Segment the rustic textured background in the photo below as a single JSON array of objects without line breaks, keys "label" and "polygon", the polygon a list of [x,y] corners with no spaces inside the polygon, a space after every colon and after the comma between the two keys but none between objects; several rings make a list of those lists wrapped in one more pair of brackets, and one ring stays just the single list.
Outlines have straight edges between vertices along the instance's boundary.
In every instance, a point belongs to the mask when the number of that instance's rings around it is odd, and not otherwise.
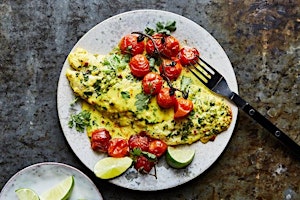
[{"label": "rustic textured background", "polygon": [[0,189],[13,174],[25,167],[38,162],[49,161],[62,162],[76,167],[85,172],[94,180],[105,199],[165,199],[250,199],[300,199],[300,162],[267,132],[241,112],[232,138],[226,150],[213,166],[203,174],[192,181],[176,188],[157,192],[138,192],[120,188],[95,178],[73,154],[64,137],[58,119],[56,104],[56,91],[59,74],[68,53],[81,36],[98,23],[116,14],[135,9],[158,9],[173,12],[189,18],[203,27],[217,39],[226,52],[233,65],[238,81],[240,94],[249,102],[300,144],[300,94],[300,2],[295,0],[281,1],[266,0],[262,1],[216,0],[189,0],[185,1],[177,0],[118,1],[78,0],[48,0],[44,1],[32,0],[0,0],[0,151]]}]

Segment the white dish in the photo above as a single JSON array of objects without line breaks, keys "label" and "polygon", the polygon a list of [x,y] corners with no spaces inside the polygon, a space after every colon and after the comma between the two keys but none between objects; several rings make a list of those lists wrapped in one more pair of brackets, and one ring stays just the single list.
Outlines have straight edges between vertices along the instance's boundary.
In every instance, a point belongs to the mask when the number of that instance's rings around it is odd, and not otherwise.
[{"label": "white dish", "polygon": [[33,190],[38,194],[41,195],[41,194],[57,184],[61,181],[69,176],[74,176],[74,187],[71,195],[69,199],[70,200],[86,199],[91,200],[101,200],[103,199],[97,188],[93,183],[87,176],[77,169],[68,165],[60,163],[48,162],[44,163],[40,163],[29,166],[18,172],[9,180],[3,188],[0,194],[0,200],[18,200],[18,199],[14,191],[20,188],[29,188]]},{"label": "white dish", "polygon": [[[230,87],[233,91],[238,92],[237,81],[231,64],[225,52],[216,40],[204,29],[195,23],[188,19],[179,15],[165,11],[153,10],[137,10],[120,14],[112,17],[100,23],[89,31],[77,42],[72,51],[78,47],[86,48],[90,53],[106,54],[112,50],[118,43],[123,36],[134,31],[143,31],[147,27],[155,28],[155,24],[158,22],[176,21],[177,30],[173,34],[179,41],[184,42],[188,46],[196,47],[200,51],[201,57],[217,69],[226,79]],[[138,174],[134,169],[127,171],[124,175],[108,181],[122,187],[135,190],[148,191],[161,190],[177,186],[187,182],[198,176],[211,166],[217,159],[224,150],[227,144],[230,139],[236,122],[238,111],[237,107],[228,102],[232,108],[233,120],[228,130],[218,135],[215,141],[204,144],[198,142],[189,146],[197,151],[192,163],[186,169],[177,170],[170,168],[162,158],[157,165],[157,180],[154,176]],[[66,69],[70,67],[66,60],[62,69],[58,85],[57,97],[58,111],[59,117],[64,134],[68,142],[72,149],[81,161],[92,171],[97,161],[107,155],[98,154],[92,151],[90,147],[90,142],[86,134],[79,133],[68,127],[68,123],[71,112],[70,104],[75,98],[73,92],[65,75]],[[80,105],[74,109],[81,110]]]}]

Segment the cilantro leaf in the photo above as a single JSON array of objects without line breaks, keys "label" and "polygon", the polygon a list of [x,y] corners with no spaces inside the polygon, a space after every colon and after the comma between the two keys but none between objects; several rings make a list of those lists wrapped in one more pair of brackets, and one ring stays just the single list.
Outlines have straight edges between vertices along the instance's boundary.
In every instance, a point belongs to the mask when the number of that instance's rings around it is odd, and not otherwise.
[{"label": "cilantro leaf", "polygon": [[169,35],[176,30],[176,21],[168,21],[165,23],[161,22],[157,22],[156,25],[156,29],[151,28],[147,27],[146,26],[145,33],[149,35],[153,35],[156,31],[158,33],[162,33],[168,35]]},{"label": "cilantro leaf", "polygon": [[69,127],[72,128],[75,126],[76,130],[79,132],[84,132],[85,128],[85,127],[90,126],[90,122],[91,118],[90,117],[91,113],[85,110],[84,110],[77,114],[72,114],[68,123]]},{"label": "cilantro leaf", "polygon": [[131,153],[132,156],[140,156],[142,154],[142,150],[140,148],[136,147],[132,149],[130,153]]},{"label": "cilantro leaf", "polygon": [[151,98],[151,95],[147,95],[143,93],[138,94],[136,96],[136,100],[135,105],[138,111],[141,111],[145,109],[148,109],[148,104]]},{"label": "cilantro leaf", "polygon": [[148,160],[152,161],[156,161],[157,159],[156,155],[145,151],[142,151],[141,154],[143,154]]},{"label": "cilantro leaf", "polygon": [[155,32],[155,30],[151,28],[147,27],[146,26],[145,33],[152,36]]},{"label": "cilantro leaf", "polygon": [[154,154],[150,153],[146,151],[142,151],[141,148],[137,147],[133,148],[130,152],[131,158],[132,156],[135,160],[135,158],[143,155],[144,156],[149,160],[152,161],[157,161],[157,156]]},{"label": "cilantro leaf", "polygon": [[188,77],[184,76],[183,76],[181,80],[181,88],[180,89],[185,92],[187,92],[189,86],[192,82],[192,79]]},{"label": "cilantro leaf", "polygon": [[159,22],[156,24],[156,31],[159,33],[163,33],[167,35],[169,35],[176,30],[176,21],[169,21],[165,23]]},{"label": "cilantro leaf", "polygon": [[121,91],[121,95],[123,99],[129,99],[130,97],[130,95],[128,91]]},{"label": "cilantro leaf", "polygon": [[168,21],[165,26],[165,29],[170,30],[168,31],[172,32],[176,31],[176,21]]}]

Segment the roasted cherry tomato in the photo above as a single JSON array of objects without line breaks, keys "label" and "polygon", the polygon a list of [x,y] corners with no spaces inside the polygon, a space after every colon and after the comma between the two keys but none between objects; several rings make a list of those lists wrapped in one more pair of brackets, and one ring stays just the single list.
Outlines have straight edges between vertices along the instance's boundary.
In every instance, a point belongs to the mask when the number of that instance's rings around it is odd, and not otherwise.
[{"label": "roasted cherry tomato", "polygon": [[103,152],[107,152],[109,144],[111,137],[109,133],[110,132],[103,128],[101,128],[92,132],[91,137],[91,148],[95,151]]},{"label": "roasted cherry tomato", "polygon": [[129,151],[129,146],[127,140],[126,140],[122,138],[114,138],[109,141],[108,151],[108,155],[112,157],[123,157],[127,155],[128,155]]},{"label": "roasted cherry tomato", "polygon": [[163,83],[163,78],[158,74],[153,72],[149,72],[151,73],[146,74],[143,79],[142,82],[143,90],[145,94],[148,94],[155,95],[159,92],[162,87]]},{"label": "roasted cherry tomato", "polygon": [[149,173],[155,164],[155,162],[146,158],[146,157],[142,155],[138,157],[134,165],[135,169],[140,172],[143,173]]},{"label": "roasted cherry tomato", "polygon": [[133,56],[130,61],[129,64],[131,72],[133,75],[139,78],[141,78],[143,77],[150,72],[150,65],[148,60],[145,55],[141,54],[136,54],[138,55]]},{"label": "roasted cherry tomato", "polygon": [[176,101],[176,99],[175,94],[170,94],[170,88],[162,88],[157,95],[156,98],[158,105],[163,108],[170,108],[174,106]]},{"label": "roasted cherry tomato", "polygon": [[174,116],[175,120],[177,118],[181,118],[187,116],[193,109],[193,102],[191,100],[180,97],[176,99],[174,110]]},{"label": "roasted cherry tomato", "polygon": [[174,80],[178,78],[181,73],[182,69],[182,66],[179,60],[179,59],[170,60],[168,59],[164,59],[159,69],[161,73],[162,74],[166,76],[171,80]]},{"label": "roasted cherry tomato", "polygon": [[178,40],[173,36],[169,35],[169,36],[164,37],[163,45],[162,54],[168,58],[171,58],[177,56],[178,52],[179,54],[180,49],[180,45]]},{"label": "roasted cherry tomato", "polygon": [[149,149],[148,152],[153,154],[156,155],[157,158],[161,157],[166,151],[168,146],[167,145],[166,143],[160,140],[152,140],[149,145]]},{"label": "roasted cherry tomato", "polygon": [[130,54],[132,55],[141,54],[144,52],[145,46],[144,40],[140,41],[139,40],[139,36],[136,34],[127,34],[129,35],[125,35],[121,40],[119,45],[120,49],[123,54]]},{"label": "roasted cherry tomato", "polygon": [[179,54],[179,58],[182,65],[192,65],[196,63],[200,54],[199,53],[197,49],[195,48],[187,47],[185,47],[181,49]]},{"label": "roasted cherry tomato", "polygon": [[[165,35],[158,33],[157,33],[152,36],[152,37],[153,41],[149,39],[148,40],[146,44],[146,51],[148,55],[154,55],[155,53],[159,53],[163,51],[164,46],[163,44],[165,39]],[[155,52],[155,50],[159,50],[158,51],[160,52]],[[155,47],[156,45],[156,47],[158,49],[155,49]],[[155,46],[154,46],[154,44],[155,43],[155,45]],[[153,42],[154,41],[154,43],[153,43]]]},{"label": "roasted cherry tomato", "polygon": [[149,138],[147,136],[141,135],[134,135],[130,137],[128,143],[129,143],[129,147],[130,149],[139,148],[143,151],[148,151],[149,147]]}]

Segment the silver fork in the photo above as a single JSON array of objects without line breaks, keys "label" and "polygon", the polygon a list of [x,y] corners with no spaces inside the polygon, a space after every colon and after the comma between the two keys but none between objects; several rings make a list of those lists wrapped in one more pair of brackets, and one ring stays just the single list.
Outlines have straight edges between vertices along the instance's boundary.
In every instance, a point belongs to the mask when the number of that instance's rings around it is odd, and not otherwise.
[{"label": "silver fork", "polygon": [[227,98],[237,105],[241,109],[278,139],[286,146],[300,159],[300,146],[293,140],[282,131],[273,124],[266,118],[255,109],[251,105],[230,89],[224,77],[217,71],[201,58],[199,56],[199,60],[193,65],[189,65],[188,68],[204,85],[214,92],[223,96]]}]

